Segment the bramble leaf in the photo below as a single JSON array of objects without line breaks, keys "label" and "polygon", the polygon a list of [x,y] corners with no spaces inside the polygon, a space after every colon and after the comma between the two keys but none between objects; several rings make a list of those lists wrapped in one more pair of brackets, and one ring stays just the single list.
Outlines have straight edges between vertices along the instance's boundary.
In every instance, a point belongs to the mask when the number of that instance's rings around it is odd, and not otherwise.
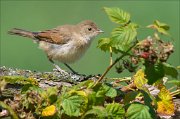
[{"label": "bramble leaf", "polygon": [[163,65],[164,70],[166,75],[170,75],[171,77],[176,78],[178,77],[178,72],[176,68],[169,64],[164,62]]},{"label": "bramble leaf", "polygon": [[126,115],[128,119],[153,119],[153,117],[150,112],[150,108],[148,106],[138,103],[134,103],[130,105],[127,111]]},{"label": "bramble leaf", "polygon": [[121,107],[123,106],[118,103],[110,103],[112,104],[107,104],[106,106],[106,110],[108,114],[109,119],[110,117],[114,119],[124,119],[125,110],[123,109],[125,108]]},{"label": "bramble leaf", "polygon": [[149,81],[145,78],[145,74],[143,70],[141,69],[139,69],[134,76],[134,84],[135,84],[137,88],[142,89],[144,89],[144,85],[148,83],[146,82]]},{"label": "bramble leaf", "polygon": [[163,23],[159,22],[161,21],[155,20],[153,24],[146,27],[151,28],[152,28],[156,30],[160,33],[166,35],[171,35],[167,32],[170,28],[167,24]]},{"label": "bramble leaf", "polygon": [[167,82],[170,83],[171,83],[178,86],[179,88],[180,86],[180,80],[171,80]]},{"label": "bramble leaf", "polygon": [[129,103],[130,101],[134,100],[139,93],[140,92],[134,91],[130,92],[129,92],[125,95],[124,99],[124,103],[125,105]]},{"label": "bramble leaf", "polygon": [[85,104],[84,97],[79,95],[69,95],[71,96],[67,96],[63,98],[62,102],[62,106],[66,114],[70,116],[76,116],[76,117],[81,115],[83,111],[82,109],[83,109]]},{"label": "bramble leaf", "polygon": [[148,84],[152,84],[159,80],[163,78],[165,73],[164,72],[164,68],[162,64],[163,63],[157,63],[152,65],[152,64],[145,63],[145,73],[146,77],[148,80]]},{"label": "bramble leaf", "polygon": [[164,29],[165,30],[169,30],[170,28],[168,25],[157,20],[156,21],[155,19],[154,24],[159,27]]},{"label": "bramble leaf", "polygon": [[135,38],[137,36],[137,32],[136,30],[138,26],[136,24],[132,23],[128,24],[128,25],[123,27],[121,26],[116,28],[112,31],[112,35],[111,46],[116,49],[122,51],[126,51],[130,46],[132,42]]},{"label": "bramble leaf", "polygon": [[125,111],[122,106],[123,105],[121,105],[118,103],[114,103],[110,104],[107,104],[105,108],[102,106],[93,106],[91,110],[87,111],[83,117],[84,119],[88,119],[91,118],[89,119],[96,118],[101,119],[108,118],[119,119],[124,118]]},{"label": "bramble leaf", "polygon": [[155,107],[156,103],[156,100],[155,99],[150,93],[143,90],[141,90],[142,95],[143,93],[144,100],[144,104],[148,106],[149,108],[149,113],[150,113],[152,118],[155,119],[156,117],[156,113],[152,105],[153,103]]},{"label": "bramble leaf", "polygon": [[46,91],[46,93],[48,96],[49,101],[51,104],[57,100],[58,90],[58,88],[56,87],[49,87]]},{"label": "bramble leaf", "polygon": [[93,91],[92,92],[88,97],[90,98],[90,102],[94,104],[92,105],[102,105],[104,103],[105,99],[106,90],[104,89],[102,85],[104,85],[102,83],[98,83],[94,88],[93,86]]},{"label": "bramble leaf", "polygon": [[77,90],[83,87],[90,87],[88,86],[94,82],[91,80],[87,80],[85,81],[84,81],[78,84],[73,86],[71,89]]},{"label": "bramble leaf", "polygon": [[92,109],[89,110],[84,114],[83,119],[88,119],[97,118],[102,119],[106,117],[107,117],[107,113],[104,107],[102,106],[93,106]]},{"label": "bramble leaf", "polygon": [[116,89],[105,84],[102,85],[106,93],[105,92],[105,96],[113,98],[117,96],[117,93]]},{"label": "bramble leaf", "polygon": [[119,24],[125,24],[129,22],[130,20],[130,14],[118,8],[110,8],[104,7],[104,9],[111,21]]},{"label": "bramble leaf", "polygon": [[98,46],[97,47],[104,51],[109,51],[111,46],[110,42],[111,42],[110,38],[101,38],[98,42]]},{"label": "bramble leaf", "polygon": [[159,85],[160,93],[158,94],[159,100],[158,98],[157,104],[158,106],[157,111],[159,115],[165,115],[169,116],[173,115],[175,110],[174,109],[174,104],[172,98],[172,96],[171,96],[169,91],[167,90],[165,86],[161,85]]}]

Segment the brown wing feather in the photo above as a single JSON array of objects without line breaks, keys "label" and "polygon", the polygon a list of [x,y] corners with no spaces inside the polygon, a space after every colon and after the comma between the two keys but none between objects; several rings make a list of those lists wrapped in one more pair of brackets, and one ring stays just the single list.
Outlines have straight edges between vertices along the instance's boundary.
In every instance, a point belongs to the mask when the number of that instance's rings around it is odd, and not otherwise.
[{"label": "brown wing feather", "polygon": [[62,30],[61,32],[61,29],[54,29],[50,30],[46,30],[41,32],[36,32],[35,38],[39,39],[40,41],[44,41],[56,44],[63,44],[67,43],[68,40],[69,42],[70,37],[69,39],[69,34],[68,36],[66,32],[65,34]]}]

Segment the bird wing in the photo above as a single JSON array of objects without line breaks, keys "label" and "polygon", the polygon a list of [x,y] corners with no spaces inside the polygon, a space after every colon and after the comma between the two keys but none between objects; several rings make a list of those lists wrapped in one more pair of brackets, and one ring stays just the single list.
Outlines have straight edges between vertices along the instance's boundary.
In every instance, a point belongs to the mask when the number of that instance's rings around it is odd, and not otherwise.
[{"label": "bird wing", "polygon": [[42,31],[40,32],[34,32],[34,37],[38,39],[40,41],[44,41],[55,44],[65,44],[70,40],[71,36],[70,32],[66,29],[62,27],[59,27],[58,29],[58,27],[54,29]]}]

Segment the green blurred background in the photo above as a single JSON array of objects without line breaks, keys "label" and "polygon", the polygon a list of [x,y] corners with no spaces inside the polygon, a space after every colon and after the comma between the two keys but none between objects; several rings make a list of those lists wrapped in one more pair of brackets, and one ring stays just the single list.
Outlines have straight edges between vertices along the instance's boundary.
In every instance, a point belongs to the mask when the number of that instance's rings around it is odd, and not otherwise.
[{"label": "green blurred background", "polygon": [[[176,66],[180,64],[180,55],[179,22],[180,21],[179,16],[179,0],[151,1],[140,0],[132,1],[118,0],[120,1],[97,1],[55,1],[51,0],[41,1],[43,0],[35,1],[19,1],[15,0],[9,1],[1,0],[0,29],[1,27],[0,44],[0,66],[14,67],[24,69],[36,70],[43,71],[51,71],[53,67],[46,57],[43,51],[38,49],[38,45],[33,43],[30,39],[22,37],[8,35],[7,31],[13,28],[20,28],[28,30],[35,31],[50,29],[55,27],[59,25],[68,24],[75,24],[83,20],[89,19],[95,21],[101,29],[105,31],[105,33],[98,36],[94,41],[89,49],[84,56],[78,61],[74,64],[71,65],[75,70],[81,73],[88,74],[95,74],[102,73],[109,64],[109,54],[104,52],[97,48],[98,39],[102,37],[108,37],[111,31],[116,25],[110,21],[105,13],[102,8],[106,6],[107,7],[118,7],[130,13],[133,21],[144,26],[151,24],[156,19],[166,23],[171,26],[170,32],[175,40],[174,44],[175,46],[175,52],[172,56],[168,61],[170,63]],[[148,31],[144,31],[145,29],[140,30],[139,38],[144,38],[153,32]],[[107,76],[118,77],[127,75],[127,71],[123,74],[118,74],[114,72],[114,68]],[[66,69],[63,64],[56,62],[57,64]]]}]

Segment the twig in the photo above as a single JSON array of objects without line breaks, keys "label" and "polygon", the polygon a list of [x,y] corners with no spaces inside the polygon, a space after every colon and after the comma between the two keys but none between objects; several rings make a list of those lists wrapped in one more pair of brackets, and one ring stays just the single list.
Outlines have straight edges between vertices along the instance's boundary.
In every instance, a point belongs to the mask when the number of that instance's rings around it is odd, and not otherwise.
[{"label": "twig", "polygon": [[117,80],[118,82],[129,81],[131,80],[131,77],[126,77],[122,78],[107,78],[110,80]]},{"label": "twig", "polygon": [[137,86],[133,83],[130,84],[121,88],[121,91],[125,92],[132,91],[130,90],[135,91],[136,87]]},{"label": "twig", "polygon": [[112,55],[112,47],[110,47],[110,64],[111,66],[113,62]]},{"label": "twig", "polygon": [[175,90],[177,91],[174,91],[170,93],[172,97],[176,95],[180,94],[180,90]]},{"label": "twig", "polygon": [[175,86],[172,87],[168,89],[170,91],[174,89],[175,88],[177,87]]}]

